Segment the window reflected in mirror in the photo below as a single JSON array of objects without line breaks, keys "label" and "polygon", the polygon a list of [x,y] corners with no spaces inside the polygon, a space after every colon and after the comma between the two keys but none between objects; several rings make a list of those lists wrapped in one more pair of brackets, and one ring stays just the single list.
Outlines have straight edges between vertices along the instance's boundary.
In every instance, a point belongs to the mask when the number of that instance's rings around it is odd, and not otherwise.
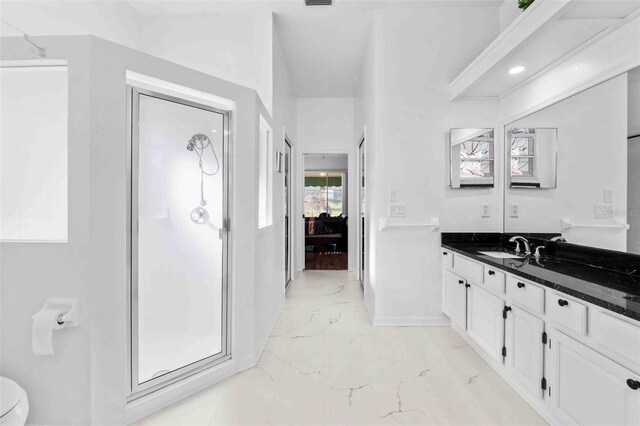
[{"label": "window reflected in mirror", "polygon": [[557,153],[557,129],[551,128],[523,128],[511,128],[508,133],[510,137],[510,186],[528,188],[556,188]]},{"label": "window reflected in mirror", "polygon": [[494,187],[494,130],[489,128],[466,128],[464,129],[451,129],[450,136],[451,174],[451,188],[478,187]]}]

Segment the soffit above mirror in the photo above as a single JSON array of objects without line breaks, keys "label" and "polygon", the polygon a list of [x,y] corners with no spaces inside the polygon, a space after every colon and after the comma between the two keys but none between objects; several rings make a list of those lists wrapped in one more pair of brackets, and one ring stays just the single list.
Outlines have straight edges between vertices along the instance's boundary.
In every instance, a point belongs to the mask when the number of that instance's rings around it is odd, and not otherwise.
[{"label": "soffit above mirror", "polygon": [[[640,11],[640,2],[633,1],[586,2],[578,0],[537,0],[505,29],[489,46],[450,83],[451,100],[486,98],[502,98],[545,72],[549,69],[615,30],[637,16]],[[525,67],[520,73],[511,74],[510,70],[519,67]]]}]

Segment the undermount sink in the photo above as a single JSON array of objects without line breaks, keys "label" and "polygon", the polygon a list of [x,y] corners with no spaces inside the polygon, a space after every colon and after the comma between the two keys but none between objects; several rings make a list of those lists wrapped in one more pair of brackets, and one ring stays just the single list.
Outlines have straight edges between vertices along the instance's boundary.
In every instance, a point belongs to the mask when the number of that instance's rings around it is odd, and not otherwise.
[{"label": "undermount sink", "polygon": [[491,257],[501,259],[519,259],[523,257],[521,256],[499,251],[481,251],[478,253]]}]

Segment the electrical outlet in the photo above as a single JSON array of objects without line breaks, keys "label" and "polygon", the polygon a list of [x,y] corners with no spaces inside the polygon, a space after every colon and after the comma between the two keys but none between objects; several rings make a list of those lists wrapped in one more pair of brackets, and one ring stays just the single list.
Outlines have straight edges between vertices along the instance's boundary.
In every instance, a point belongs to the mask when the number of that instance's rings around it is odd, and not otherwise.
[{"label": "electrical outlet", "polygon": [[395,190],[390,190],[389,193],[389,201],[392,202],[396,202],[397,200],[397,191]]},{"label": "electrical outlet", "polygon": [[597,218],[609,218],[613,217],[613,205],[611,204],[596,204],[594,207],[594,217]]},{"label": "electrical outlet", "polygon": [[406,206],[403,204],[390,204],[389,207],[389,217],[406,217]]},{"label": "electrical outlet", "polygon": [[490,211],[490,205],[488,204],[482,204],[481,207],[481,217],[486,218],[490,217],[491,216]]},{"label": "electrical outlet", "polygon": [[612,189],[605,189],[603,192],[603,202],[606,203],[613,203],[614,199],[614,190]]},{"label": "electrical outlet", "polygon": [[517,204],[511,204],[509,209],[510,213],[510,217],[514,218],[518,218],[519,216],[519,205]]}]

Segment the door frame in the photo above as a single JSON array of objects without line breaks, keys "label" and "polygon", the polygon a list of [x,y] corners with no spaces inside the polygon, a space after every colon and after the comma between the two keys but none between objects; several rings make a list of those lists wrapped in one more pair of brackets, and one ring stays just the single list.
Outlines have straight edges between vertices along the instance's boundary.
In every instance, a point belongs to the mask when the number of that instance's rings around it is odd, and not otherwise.
[{"label": "door frame", "polygon": [[[357,263],[358,271],[356,275],[363,289],[364,289],[365,279],[366,247],[366,218],[363,214],[362,209],[362,178],[366,179],[366,133],[364,131],[357,144],[357,177],[358,197],[357,210],[358,214],[357,251]],[[365,168],[364,177],[362,172],[363,168]],[[364,164],[362,159],[363,154],[365,159]],[[364,151],[362,156],[361,153],[361,149]],[[366,189],[366,180],[365,182],[365,191]],[[360,223],[364,220],[364,224]]]},{"label": "door frame", "polygon": [[[305,232],[304,228],[305,224],[303,216],[304,214],[304,177],[306,169],[305,164],[305,155],[347,155],[348,165],[347,176],[348,217],[352,218],[354,213],[359,215],[359,208],[353,208],[357,203],[356,195],[355,180],[351,177],[356,176],[356,167],[355,156],[357,152],[353,148],[319,148],[302,148],[296,155],[296,162],[299,166],[297,169],[301,171],[295,179],[299,186],[295,192],[294,203],[294,209],[296,229],[296,241],[298,245],[296,252],[297,257],[296,261],[297,271],[299,272],[304,270],[305,262]],[[354,258],[358,246],[354,246],[356,238],[356,231],[350,223],[348,227],[348,265],[347,270],[353,273],[356,266],[356,261]]]},{"label": "door frame", "polygon": [[[140,87],[128,82],[127,87],[127,177],[127,349],[127,378],[128,382],[126,399],[127,403],[147,395],[231,359],[231,303],[229,278],[230,270],[230,232],[229,228],[231,184],[230,135],[232,116],[232,110],[217,107],[166,94],[160,91]],[[223,183],[223,228],[220,233],[222,241],[222,285],[221,352],[191,363],[158,377],[138,384],[138,333],[137,310],[139,298],[137,282],[138,200],[138,182],[139,166],[138,160],[139,138],[138,128],[140,95],[148,96],[158,99],[204,110],[223,115],[223,153],[222,157],[223,171],[222,175]]]},{"label": "door frame", "polygon": [[[293,144],[285,131],[284,141],[285,161],[286,162],[287,147],[290,152],[288,162],[285,166],[288,170],[285,169],[284,178],[287,190],[286,199],[287,210],[285,213],[285,255],[288,268],[285,267],[285,291],[290,283],[294,278],[294,272],[295,264],[294,260],[295,246],[294,241],[295,241],[293,232],[294,228],[294,222],[295,212],[293,200],[294,191],[293,186],[294,151]],[[287,224],[287,213],[289,219]],[[286,183],[287,175],[289,180]]]}]

